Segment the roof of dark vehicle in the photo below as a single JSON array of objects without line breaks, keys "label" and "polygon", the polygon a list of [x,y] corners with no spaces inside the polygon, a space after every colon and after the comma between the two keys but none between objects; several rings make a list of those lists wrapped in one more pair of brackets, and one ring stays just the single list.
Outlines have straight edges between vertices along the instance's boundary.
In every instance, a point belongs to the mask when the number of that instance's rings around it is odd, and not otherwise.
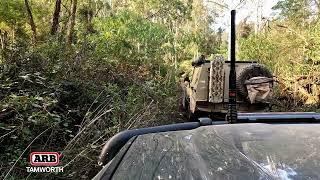
[{"label": "roof of dark vehicle", "polygon": [[249,124],[230,124],[206,126],[191,130],[158,133],[142,135],[136,137],[129,142],[130,146],[123,147],[122,152],[118,154],[111,164],[117,161],[115,170],[110,173],[110,164],[106,165],[98,177],[102,179],[109,179],[110,175],[115,179],[320,179],[320,124],[272,124],[253,123]]}]

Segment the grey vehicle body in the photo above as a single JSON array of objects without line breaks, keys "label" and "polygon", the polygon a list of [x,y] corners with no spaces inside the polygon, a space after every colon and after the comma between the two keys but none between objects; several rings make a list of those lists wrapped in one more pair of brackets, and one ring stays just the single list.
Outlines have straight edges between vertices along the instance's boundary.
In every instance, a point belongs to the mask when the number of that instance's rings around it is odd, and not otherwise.
[{"label": "grey vehicle body", "polygon": [[226,124],[205,126],[190,130],[146,134],[132,137],[113,159],[107,164],[95,178],[96,179],[181,179],[185,180],[192,179],[320,179],[320,148],[319,133],[320,124],[313,123],[283,124],[252,123],[250,124],[236,124],[232,125]]}]

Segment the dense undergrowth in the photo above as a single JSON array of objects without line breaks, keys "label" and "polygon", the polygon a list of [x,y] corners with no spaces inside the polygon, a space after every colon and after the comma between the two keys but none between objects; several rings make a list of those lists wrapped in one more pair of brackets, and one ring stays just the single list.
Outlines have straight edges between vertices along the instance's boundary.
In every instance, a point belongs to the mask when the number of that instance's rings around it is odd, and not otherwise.
[{"label": "dense undergrowth", "polygon": [[[139,0],[126,1],[116,0],[111,5],[103,1],[56,1],[56,4],[35,0],[30,4],[33,16],[27,13],[28,5],[19,0],[0,1],[0,31],[1,43],[0,66],[0,162],[0,178],[13,179],[90,179],[102,168],[97,165],[97,158],[105,141],[110,137],[121,130],[180,122],[185,121],[178,110],[180,94],[178,79],[182,69],[187,69],[191,59],[202,53],[208,55],[218,53],[226,54],[226,42],[221,38],[222,32],[216,33],[210,28],[214,20],[201,0],[188,1],[178,0],[143,1]],[[306,41],[297,38],[289,31],[272,27],[268,33],[261,33],[239,38],[240,51],[239,59],[258,59],[272,69],[278,77],[280,83],[277,87],[274,111],[320,111],[315,99],[299,94],[292,89],[294,82],[293,75],[304,76],[314,84],[319,70],[318,24],[316,23],[307,31],[303,31]],[[64,173],[52,174],[27,173],[25,167],[29,165],[29,154],[35,151],[57,151],[63,154],[61,166],[65,166]],[[307,92],[312,86],[302,84]],[[58,8],[59,2],[61,6],[58,14],[54,13]],[[314,104],[305,106],[308,99]],[[295,60],[299,63],[297,67]]]},{"label": "dense undergrowth", "polygon": [[281,106],[280,110],[285,111],[319,111],[320,107],[320,38],[319,7],[314,4],[319,2],[315,1],[286,0],[280,1],[272,8],[279,14],[271,19],[264,19],[260,26],[260,30],[255,32],[253,23],[242,22],[242,28],[239,40],[239,59],[247,59],[256,60],[268,66],[273,72],[276,78],[277,86],[275,94],[277,98],[277,104]]},{"label": "dense undergrowth", "polygon": [[[1,45],[0,68],[0,162],[1,178],[10,179],[90,179],[102,168],[97,165],[97,158],[105,141],[117,132],[127,129],[160,125],[184,121],[178,110],[179,92],[178,77],[180,60],[193,58],[202,47],[209,52],[214,51],[214,46],[206,46],[209,39],[214,40],[214,34],[208,31],[208,22],[202,19],[202,28],[193,23],[204,13],[196,9],[202,8],[202,2],[162,1],[145,2],[145,6],[141,9],[142,0],[132,1],[130,5],[121,5],[121,1],[113,1],[119,5],[114,8],[102,1],[56,1],[56,4],[47,4],[40,1],[34,1],[24,4],[19,1],[0,1],[0,25]],[[29,154],[36,151],[62,152],[63,156],[59,166],[64,166],[64,173],[53,174],[27,173],[25,168],[29,165]],[[166,12],[160,11],[150,19],[150,13],[165,8]],[[61,6],[58,14],[54,13],[51,28],[51,12],[55,11]],[[54,29],[54,18],[58,19],[58,28]],[[28,13],[28,8],[32,10],[33,16]],[[13,10],[8,13],[6,9]],[[195,27],[191,32],[190,27]]]},{"label": "dense undergrowth", "polygon": [[18,179],[29,175],[31,179],[46,176],[53,179],[60,176],[32,174],[26,173],[24,168],[29,165],[28,155],[34,151],[57,151],[63,154],[62,164],[65,168],[64,178],[80,178],[87,179],[97,173],[100,167],[97,166],[97,157],[106,139],[120,131],[126,129],[166,124],[183,121],[177,110],[178,90],[174,75],[170,77],[166,74],[162,76],[157,75],[153,76],[143,74],[151,72],[141,66],[127,65],[120,63],[111,65],[92,65],[87,69],[78,69],[68,70],[68,65],[63,65],[63,71],[59,69],[53,73],[48,73],[40,69],[33,73],[34,68],[12,66],[8,65],[1,75],[1,137],[1,153],[2,171],[6,173],[13,167],[8,177]]}]

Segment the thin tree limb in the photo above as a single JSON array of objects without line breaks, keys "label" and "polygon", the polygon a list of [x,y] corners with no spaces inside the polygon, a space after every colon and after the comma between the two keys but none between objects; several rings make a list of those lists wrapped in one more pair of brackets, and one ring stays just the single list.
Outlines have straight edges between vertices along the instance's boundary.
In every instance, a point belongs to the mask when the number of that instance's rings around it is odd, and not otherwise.
[{"label": "thin tree limb", "polygon": [[67,36],[67,44],[70,45],[72,43],[73,39],[74,30],[76,17],[77,5],[77,0],[73,0],[72,3],[72,8],[70,20],[69,29]]},{"label": "thin tree limb", "polygon": [[32,11],[30,6],[28,0],[25,0],[25,4],[27,12],[29,19],[29,23],[31,27],[31,29],[33,33],[33,43],[35,43],[37,39],[37,30],[33,17]]},{"label": "thin tree limb", "polygon": [[15,162],[11,167],[9,171],[7,173],[4,178],[5,179],[7,178],[14,167],[21,158],[23,155],[27,150],[33,143],[36,139],[37,139],[43,134],[53,127],[54,126],[52,126],[48,128],[41,133],[32,140],[29,144],[24,150]]}]

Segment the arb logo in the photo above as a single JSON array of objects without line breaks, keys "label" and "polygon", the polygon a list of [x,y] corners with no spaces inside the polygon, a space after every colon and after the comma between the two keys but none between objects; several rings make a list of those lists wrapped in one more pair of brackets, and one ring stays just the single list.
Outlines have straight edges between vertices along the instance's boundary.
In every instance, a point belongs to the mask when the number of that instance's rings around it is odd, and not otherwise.
[{"label": "arb logo", "polygon": [[57,166],[59,164],[59,160],[61,155],[59,153],[55,152],[32,152],[30,155],[30,162],[32,166]]},{"label": "arb logo", "polygon": [[31,163],[32,167],[26,167],[27,171],[27,172],[46,173],[56,173],[63,172],[64,167],[62,166],[57,166],[60,162],[60,157],[63,155],[56,152],[32,152],[30,155],[30,165]]}]

